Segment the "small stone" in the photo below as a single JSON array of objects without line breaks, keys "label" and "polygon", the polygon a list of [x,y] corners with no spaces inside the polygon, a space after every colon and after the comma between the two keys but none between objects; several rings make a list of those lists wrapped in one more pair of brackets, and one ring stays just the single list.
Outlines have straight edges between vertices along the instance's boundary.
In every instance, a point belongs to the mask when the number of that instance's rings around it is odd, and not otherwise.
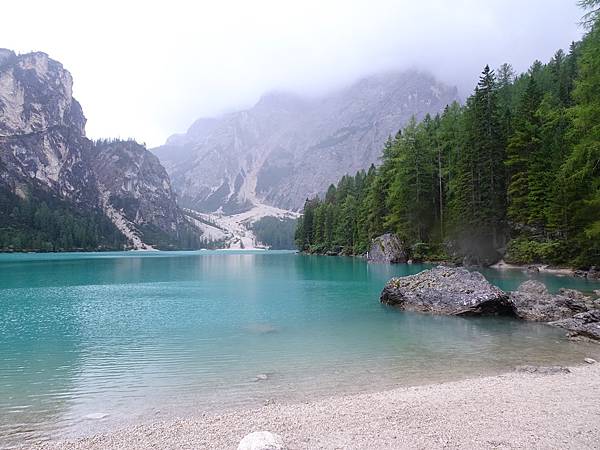
[{"label": "small stone", "polygon": [[254,381],[264,381],[268,379],[268,375],[263,373],[264,374],[259,374],[255,377]]},{"label": "small stone", "polygon": [[584,361],[589,364],[595,364],[597,361],[595,359],[591,358],[585,358]]},{"label": "small stone", "polygon": [[91,413],[84,416],[84,419],[93,420],[100,420],[105,418],[109,416],[109,414],[105,413]]},{"label": "small stone", "polygon": [[284,450],[285,448],[283,440],[279,435],[266,431],[260,431],[258,432],[254,432],[247,435],[241,440],[238,446],[238,450]]}]

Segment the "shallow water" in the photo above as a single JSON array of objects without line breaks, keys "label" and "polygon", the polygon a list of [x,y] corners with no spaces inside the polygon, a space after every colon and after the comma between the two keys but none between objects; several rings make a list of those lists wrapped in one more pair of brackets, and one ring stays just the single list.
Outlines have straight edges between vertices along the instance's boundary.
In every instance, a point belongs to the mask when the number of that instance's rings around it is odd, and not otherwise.
[{"label": "shallow water", "polygon": [[[570,343],[559,329],[505,318],[459,318],[406,313],[379,304],[378,295],[390,276],[417,273],[427,267],[422,265],[370,265],[359,259],[297,255],[289,252],[181,252],[129,253],[0,255],[0,448],[37,439],[100,431],[129,422],[150,421],[242,406],[256,406],[268,401],[297,401],[337,393],[351,393],[500,372],[521,364],[579,363],[583,357],[600,353],[598,346]],[[485,271],[485,276],[503,289],[513,289],[528,276],[520,271]],[[591,291],[599,286],[576,278],[537,275],[553,290],[568,287]]]}]

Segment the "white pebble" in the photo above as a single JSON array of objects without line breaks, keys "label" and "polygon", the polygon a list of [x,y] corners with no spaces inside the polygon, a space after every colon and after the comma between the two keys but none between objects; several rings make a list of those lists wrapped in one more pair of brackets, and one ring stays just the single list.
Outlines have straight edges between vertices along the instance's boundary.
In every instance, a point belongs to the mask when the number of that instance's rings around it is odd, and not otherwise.
[{"label": "white pebble", "polygon": [[258,432],[254,432],[247,435],[241,440],[238,446],[238,450],[285,450],[283,440],[279,435],[266,431],[260,431]]}]

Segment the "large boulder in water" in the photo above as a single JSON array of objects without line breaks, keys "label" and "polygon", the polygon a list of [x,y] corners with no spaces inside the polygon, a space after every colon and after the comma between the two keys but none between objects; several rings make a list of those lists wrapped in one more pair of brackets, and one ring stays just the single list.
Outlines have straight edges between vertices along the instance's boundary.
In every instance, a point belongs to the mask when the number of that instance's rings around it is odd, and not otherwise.
[{"label": "large boulder in water", "polygon": [[596,309],[576,314],[572,317],[549,323],[551,325],[566,329],[569,337],[577,339],[593,340],[594,341],[600,342],[600,309]]},{"label": "large boulder in water", "polygon": [[238,450],[284,450],[285,448],[283,440],[279,435],[266,431],[260,431],[258,432],[254,432],[247,435],[241,440],[238,446]]},{"label": "large boulder in water", "polygon": [[403,263],[407,262],[407,252],[400,238],[394,234],[388,233],[375,238],[372,242],[367,258],[369,262],[382,263]]},{"label": "large boulder in water", "polygon": [[438,314],[471,316],[476,315],[513,315],[506,293],[491,284],[478,272],[472,272],[462,268],[452,268],[439,266],[433,269],[424,271],[418,274],[399,278],[392,278],[383,289],[380,299],[382,303],[392,305],[407,310],[433,313]]},{"label": "large boulder in water", "polygon": [[556,295],[550,294],[544,284],[538,281],[532,280],[528,280],[521,284],[517,291],[509,293],[509,301],[517,317],[529,321],[540,321],[544,322],[555,321],[571,317],[578,313],[587,311],[590,299],[577,291],[568,289],[563,289]]}]

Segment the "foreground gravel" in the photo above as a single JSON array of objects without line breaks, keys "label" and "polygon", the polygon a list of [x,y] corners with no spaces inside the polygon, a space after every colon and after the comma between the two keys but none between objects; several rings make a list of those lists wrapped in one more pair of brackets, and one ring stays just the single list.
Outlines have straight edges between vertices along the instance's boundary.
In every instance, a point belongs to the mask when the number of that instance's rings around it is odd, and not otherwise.
[{"label": "foreground gravel", "polygon": [[571,368],[572,373],[547,375],[516,373],[432,385],[403,388],[378,393],[333,397],[323,400],[298,404],[275,404],[256,409],[136,426],[78,440],[39,444],[36,448],[49,449],[235,449],[241,438],[252,431],[267,430],[281,435],[289,449],[325,449],[474,448],[571,448],[575,449],[600,448],[600,364]]}]

